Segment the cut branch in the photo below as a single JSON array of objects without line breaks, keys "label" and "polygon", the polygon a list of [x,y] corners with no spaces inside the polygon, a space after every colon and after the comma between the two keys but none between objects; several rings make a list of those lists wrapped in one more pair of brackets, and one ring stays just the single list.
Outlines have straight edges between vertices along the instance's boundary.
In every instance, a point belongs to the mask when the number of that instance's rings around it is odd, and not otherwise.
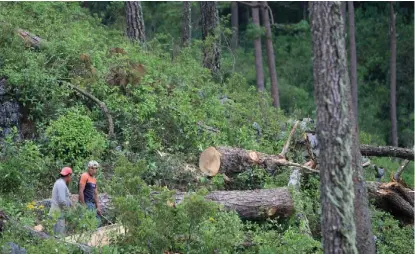
[{"label": "cut branch", "polygon": [[110,138],[114,136],[114,126],[112,117],[106,105],[101,101],[91,94],[76,86],[66,82],[64,83],[67,85],[72,89],[83,95],[91,100],[98,105],[105,116],[107,120],[108,130],[108,135]]}]

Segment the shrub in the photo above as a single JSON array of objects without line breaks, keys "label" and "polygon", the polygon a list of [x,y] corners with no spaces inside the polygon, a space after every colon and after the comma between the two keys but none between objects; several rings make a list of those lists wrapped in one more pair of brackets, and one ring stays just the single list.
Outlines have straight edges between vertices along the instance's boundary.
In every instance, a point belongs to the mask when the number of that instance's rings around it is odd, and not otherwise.
[{"label": "shrub", "polygon": [[46,146],[47,152],[64,165],[70,165],[74,168],[75,172],[79,172],[87,160],[92,158],[96,159],[100,157],[104,151],[107,145],[106,140],[103,134],[99,132],[94,128],[92,120],[88,116],[77,110],[72,110],[61,116],[56,120],[51,122],[50,126],[46,130],[46,137],[47,141]]}]

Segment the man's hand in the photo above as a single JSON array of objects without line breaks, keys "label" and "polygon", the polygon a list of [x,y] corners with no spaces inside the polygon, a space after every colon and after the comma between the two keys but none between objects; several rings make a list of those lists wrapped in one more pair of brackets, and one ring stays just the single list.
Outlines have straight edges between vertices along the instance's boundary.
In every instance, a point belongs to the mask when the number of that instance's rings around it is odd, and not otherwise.
[{"label": "man's hand", "polygon": [[97,207],[97,214],[100,216],[102,216],[102,212],[100,207]]}]

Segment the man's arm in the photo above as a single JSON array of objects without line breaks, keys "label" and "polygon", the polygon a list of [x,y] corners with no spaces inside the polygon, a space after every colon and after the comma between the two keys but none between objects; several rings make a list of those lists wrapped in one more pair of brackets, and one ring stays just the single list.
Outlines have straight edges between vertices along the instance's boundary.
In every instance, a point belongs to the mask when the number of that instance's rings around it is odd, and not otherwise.
[{"label": "man's arm", "polygon": [[97,185],[94,191],[94,198],[97,211],[98,214],[101,215],[101,211],[99,203],[98,192],[98,188]]},{"label": "man's arm", "polygon": [[84,196],[84,192],[86,184],[87,178],[82,175],[79,183],[79,200],[81,204],[85,204]]},{"label": "man's arm", "polygon": [[67,198],[67,186],[63,183],[61,183],[57,185],[57,201],[59,208],[63,210],[71,205],[71,203],[70,199]]}]

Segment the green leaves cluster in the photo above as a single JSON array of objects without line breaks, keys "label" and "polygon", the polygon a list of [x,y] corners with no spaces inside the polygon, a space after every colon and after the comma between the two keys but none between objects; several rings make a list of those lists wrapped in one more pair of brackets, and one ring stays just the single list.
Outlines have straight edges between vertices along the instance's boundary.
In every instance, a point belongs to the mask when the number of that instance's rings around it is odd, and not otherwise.
[{"label": "green leaves cluster", "polygon": [[61,116],[56,120],[51,122],[45,133],[45,138],[47,139],[46,148],[55,159],[62,161],[62,164],[71,165],[79,171],[86,164],[88,159],[99,158],[102,154],[106,147],[106,139],[104,135],[96,130],[91,119],[87,116],[76,110],[72,110]]}]

